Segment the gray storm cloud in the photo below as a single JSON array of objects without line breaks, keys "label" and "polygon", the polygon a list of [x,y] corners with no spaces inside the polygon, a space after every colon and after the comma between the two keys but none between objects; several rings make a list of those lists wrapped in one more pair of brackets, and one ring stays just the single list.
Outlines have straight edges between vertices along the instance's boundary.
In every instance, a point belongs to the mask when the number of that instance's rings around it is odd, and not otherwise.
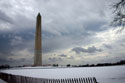
[{"label": "gray storm cloud", "polygon": [[96,47],[92,46],[93,47],[88,47],[87,49],[80,47],[76,47],[71,50],[78,54],[82,52],[85,53],[90,53],[101,52],[103,50],[101,49],[97,49]]}]

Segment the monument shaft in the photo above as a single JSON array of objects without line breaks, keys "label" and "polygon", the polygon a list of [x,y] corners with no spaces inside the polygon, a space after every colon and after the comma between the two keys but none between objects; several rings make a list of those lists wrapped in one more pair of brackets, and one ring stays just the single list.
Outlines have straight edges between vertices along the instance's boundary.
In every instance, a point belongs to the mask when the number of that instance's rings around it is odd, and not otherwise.
[{"label": "monument shaft", "polygon": [[41,38],[42,40],[41,31],[41,17],[40,12],[37,17],[36,26],[35,40],[35,48],[34,61],[34,66],[42,66],[42,43]]}]

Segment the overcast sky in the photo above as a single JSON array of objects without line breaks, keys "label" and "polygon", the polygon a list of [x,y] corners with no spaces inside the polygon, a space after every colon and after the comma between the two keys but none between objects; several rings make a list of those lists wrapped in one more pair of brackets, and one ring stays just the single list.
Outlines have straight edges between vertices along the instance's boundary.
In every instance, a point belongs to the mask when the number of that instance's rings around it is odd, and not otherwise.
[{"label": "overcast sky", "polygon": [[40,12],[42,16],[42,34],[43,60],[43,64],[58,64],[62,65],[69,64],[75,65],[73,64],[92,64],[108,62],[116,62],[121,60],[125,60],[125,30],[118,34],[116,33],[117,31],[120,27],[116,27],[115,31],[114,29],[113,31],[114,27],[110,26],[110,22],[112,21],[113,17],[113,12],[112,14],[113,9],[111,7],[112,4],[117,2],[120,0],[0,0],[0,64],[20,65],[27,64],[33,64],[34,48],[34,41],[36,21],[36,17],[38,13],[39,12]]}]

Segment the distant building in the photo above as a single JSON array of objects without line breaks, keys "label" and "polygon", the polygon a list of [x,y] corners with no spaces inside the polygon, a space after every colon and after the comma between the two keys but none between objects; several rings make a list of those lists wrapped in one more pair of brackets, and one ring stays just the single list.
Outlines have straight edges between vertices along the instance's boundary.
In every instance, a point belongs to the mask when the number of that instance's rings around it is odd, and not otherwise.
[{"label": "distant building", "polygon": [[34,66],[42,66],[42,43],[41,38],[42,40],[41,31],[42,33],[41,28],[41,17],[40,13],[38,13],[36,21],[36,27],[35,40],[35,47],[34,60]]}]

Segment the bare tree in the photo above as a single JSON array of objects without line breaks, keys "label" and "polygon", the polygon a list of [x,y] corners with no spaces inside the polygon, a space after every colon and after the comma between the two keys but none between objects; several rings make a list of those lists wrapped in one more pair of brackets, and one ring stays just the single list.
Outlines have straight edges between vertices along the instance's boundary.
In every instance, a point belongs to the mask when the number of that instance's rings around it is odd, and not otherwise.
[{"label": "bare tree", "polygon": [[122,26],[121,30],[120,28],[120,33],[125,27],[125,0],[122,0],[118,2],[113,4],[112,6],[114,10],[113,13],[115,14],[114,17],[113,21],[111,23],[112,26]]}]

